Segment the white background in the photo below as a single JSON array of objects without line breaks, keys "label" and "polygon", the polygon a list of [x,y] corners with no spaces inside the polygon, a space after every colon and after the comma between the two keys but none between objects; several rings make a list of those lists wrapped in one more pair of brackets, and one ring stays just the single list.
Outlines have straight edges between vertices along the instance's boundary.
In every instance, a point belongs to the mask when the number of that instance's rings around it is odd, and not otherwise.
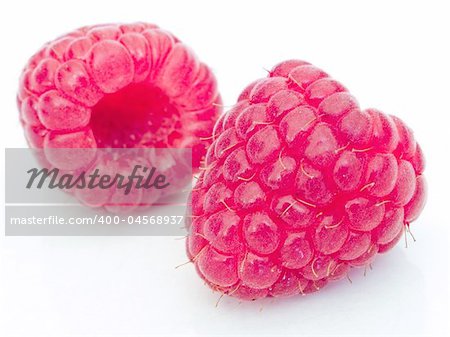
[{"label": "white background", "polygon": [[18,76],[27,59],[45,42],[82,25],[110,22],[148,21],[170,30],[190,46],[216,73],[225,104],[232,105],[241,89],[252,80],[266,75],[264,70],[287,58],[301,58],[314,63],[345,84],[359,100],[362,107],[375,107],[404,119],[413,129],[426,154],[429,197],[427,206],[419,220],[411,226],[418,241],[405,250],[403,241],[391,253],[379,257],[365,278],[361,269],[351,272],[352,284],[345,281],[330,286],[312,296],[238,304],[234,299],[225,298],[215,307],[218,296],[205,287],[195,273],[193,266],[173,267],[186,261],[183,241],[170,237],[0,237],[0,336],[118,336],[222,334],[373,335],[444,335],[448,333],[449,301],[448,277],[449,261],[449,137],[450,93],[449,10],[444,1],[373,1],[235,1],[92,1],[39,1],[1,1],[0,106],[2,147],[24,147],[25,143],[15,104]]}]

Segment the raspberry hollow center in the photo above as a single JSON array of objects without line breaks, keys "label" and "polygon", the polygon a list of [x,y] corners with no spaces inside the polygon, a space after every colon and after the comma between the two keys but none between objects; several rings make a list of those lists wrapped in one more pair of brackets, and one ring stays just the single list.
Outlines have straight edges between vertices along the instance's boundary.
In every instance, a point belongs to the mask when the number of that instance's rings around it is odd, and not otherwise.
[{"label": "raspberry hollow center", "polygon": [[92,109],[90,125],[98,147],[107,148],[123,147],[127,148],[138,147],[176,147],[176,141],[183,136],[180,132],[181,126],[179,109],[160,88],[148,83],[132,83],[118,91],[104,96]]}]

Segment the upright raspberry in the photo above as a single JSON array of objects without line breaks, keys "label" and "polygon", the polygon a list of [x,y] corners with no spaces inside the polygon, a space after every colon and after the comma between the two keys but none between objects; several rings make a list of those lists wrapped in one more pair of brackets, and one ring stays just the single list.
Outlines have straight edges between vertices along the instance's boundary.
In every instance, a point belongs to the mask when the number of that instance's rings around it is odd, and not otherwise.
[{"label": "upright raspberry", "polygon": [[17,100],[20,112],[20,117],[29,145],[34,148],[43,148],[48,161],[52,166],[69,170],[85,166],[92,158],[84,158],[84,162],[74,162],[52,155],[50,149],[56,148],[192,148],[192,169],[197,170],[206,150],[216,117],[220,112],[220,99],[215,78],[210,69],[195,56],[192,51],[170,33],[152,24],[137,23],[133,24],[112,24],[83,27],[44,45],[29,61],[22,73]]},{"label": "upright raspberry", "polygon": [[320,289],[330,281],[344,278],[350,268],[369,265],[378,253],[386,252],[397,243],[406,227],[419,216],[425,202],[424,157],[410,130],[400,119],[373,109],[361,110],[356,100],[343,85],[315,66],[299,60],[290,60],[279,64],[272,69],[268,77],[254,82],[243,91],[236,105],[217,121],[213,135],[214,140],[207,153],[205,167],[191,195],[191,215],[187,224],[190,232],[187,241],[187,253],[201,277],[212,289],[238,298],[251,300],[268,296],[284,296],[309,293]]}]

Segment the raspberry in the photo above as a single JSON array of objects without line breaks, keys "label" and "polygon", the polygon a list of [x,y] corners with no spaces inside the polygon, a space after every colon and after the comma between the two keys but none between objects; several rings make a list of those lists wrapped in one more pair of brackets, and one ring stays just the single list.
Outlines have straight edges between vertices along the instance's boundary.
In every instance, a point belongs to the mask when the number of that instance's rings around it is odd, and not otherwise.
[{"label": "raspberry", "polygon": [[[197,169],[210,141],[202,139],[211,134],[215,119],[221,110],[217,104],[221,102],[215,78],[207,66],[199,61],[192,51],[171,34],[150,23],[112,24],[83,27],[48,43],[31,58],[22,73],[18,96],[20,117],[29,145],[34,148],[159,148],[192,148],[193,169]],[[62,163],[54,162],[55,167]]]},{"label": "raspberry", "polygon": [[378,253],[386,252],[397,243],[405,229],[419,216],[425,202],[424,157],[410,130],[400,119],[373,109],[361,110],[356,100],[343,85],[331,78],[322,70],[306,62],[291,60],[279,64],[273,68],[268,77],[252,83],[241,94],[236,105],[219,118],[214,128],[213,141],[206,155],[206,164],[191,195],[191,213],[187,226],[190,232],[187,241],[187,253],[201,277],[212,289],[241,299],[252,300],[268,296],[287,296],[317,291],[331,281],[345,277],[349,268],[369,265]]},{"label": "raspberry", "polygon": [[[136,23],[121,25],[103,25],[84,27],[48,43],[31,58],[22,73],[18,96],[20,117],[28,143],[33,148],[43,149],[40,161],[45,166],[69,171],[84,170],[91,173],[95,167],[114,176],[115,171],[131,172],[131,163],[129,159],[121,160],[108,158],[107,151],[85,151],[79,155],[68,158],[68,153],[56,149],[82,149],[125,148],[129,149],[172,148],[192,148],[192,170],[197,170],[211,140],[206,136],[211,134],[216,117],[220,112],[220,98],[215,77],[207,66],[199,61],[193,53],[173,35],[151,24]],[[156,191],[152,191],[152,195],[142,195],[141,191],[136,191],[128,196],[117,194],[112,190],[86,189],[76,192],[78,199],[89,206],[102,206],[115,211],[122,206],[128,211],[134,206],[152,204],[161,197],[177,192],[190,181],[191,176],[187,177],[191,162],[187,163],[184,153],[179,155],[173,152],[153,154],[148,158],[148,151],[133,159],[135,165],[140,159],[164,167],[164,174],[172,178],[170,187],[158,196]]]}]

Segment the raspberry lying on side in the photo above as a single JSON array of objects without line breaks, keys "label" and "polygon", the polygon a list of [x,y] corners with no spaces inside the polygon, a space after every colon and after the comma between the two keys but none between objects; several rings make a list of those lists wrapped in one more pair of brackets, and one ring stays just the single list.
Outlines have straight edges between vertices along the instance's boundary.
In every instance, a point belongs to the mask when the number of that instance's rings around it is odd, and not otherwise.
[{"label": "raspberry lying on side", "polygon": [[67,168],[67,160],[51,156],[50,148],[192,148],[192,169],[197,170],[210,142],[206,137],[211,135],[215,120],[220,112],[220,98],[215,77],[207,66],[198,60],[191,50],[170,33],[152,24],[135,23],[131,24],[112,24],[83,27],[44,45],[29,61],[22,73],[17,100],[20,112],[20,118],[29,145],[34,148],[43,148],[48,160],[52,166],[68,169],[76,169],[87,163],[68,163],[74,167]]},{"label": "raspberry lying on side", "polygon": [[254,82],[243,91],[236,105],[217,121],[213,135],[214,140],[207,153],[205,166],[191,195],[191,214],[188,221],[187,253],[201,277],[212,289],[241,299],[250,300],[271,296],[275,297],[309,293],[318,290],[331,281],[345,277],[349,268],[369,265],[378,253],[385,253],[397,243],[411,222],[417,219],[425,203],[426,189],[424,175],[424,158],[411,130],[398,118],[373,109],[361,110],[356,100],[343,85],[318,68],[306,62],[291,59],[272,68],[268,77]]}]

